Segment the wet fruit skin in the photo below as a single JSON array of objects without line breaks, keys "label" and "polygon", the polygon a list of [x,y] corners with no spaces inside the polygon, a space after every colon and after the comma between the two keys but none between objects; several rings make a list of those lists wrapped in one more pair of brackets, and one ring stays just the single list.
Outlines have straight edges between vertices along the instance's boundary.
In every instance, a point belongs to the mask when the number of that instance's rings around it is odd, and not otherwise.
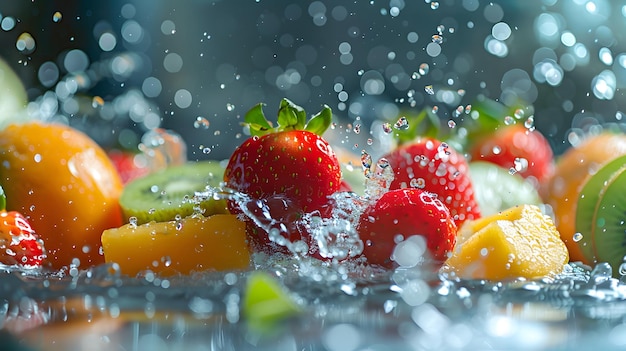
[{"label": "wet fruit skin", "polygon": [[16,265],[29,268],[41,266],[45,256],[45,249],[41,241],[24,216],[20,212],[0,210],[0,263],[7,265]]},{"label": "wet fruit skin", "polygon": [[424,137],[407,144],[402,145],[384,156],[388,161],[394,172],[394,179],[390,185],[390,189],[417,187],[436,194],[450,211],[455,220],[456,224],[460,226],[465,220],[479,218],[481,214],[478,204],[474,196],[474,192],[469,173],[469,167],[467,161],[463,155],[441,141],[433,138]]},{"label": "wet fruit skin", "polygon": [[[284,223],[292,223],[304,213],[321,210],[329,203],[328,196],[339,190],[341,186],[341,171],[337,157],[332,148],[320,135],[304,130],[289,130],[276,132],[260,136],[250,137],[236,149],[230,158],[224,174],[224,181],[227,187],[250,196],[253,200],[265,202],[273,218]],[[262,228],[255,228],[254,224],[249,223],[251,247],[256,249],[268,243],[267,236]],[[296,238],[308,235],[297,228],[288,228],[290,240],[293,233]],[[234,201],[229,201],[228,205],[231,213],[239,214],[243,212]],[[269,248],[270,253],[275,248]],[[259,213],[262,219],[264,214]]]},{"label": "wet fruit skin", "polygon": [[107,262],[119,264],[122,274],[134,276],[143,271],[149,270],[162,275],[189,274],[195,271],[212,270],[240,270],[249,268],[250,260],[245,231],[245,223],[239,220],[235,215],[225,214],[217,214],[208,217],[198,216],[188,216],[179,221],[157,222],[151,222],[137,226],[130,224],[104,231],[102,235],[103,251]]},{"label": "wet fruit skin", "polygon": [[435,194],[414,188],[404,188],[389,191],[384,194],[374,203],[368,206],[359,218],[357,230],[364,245],[363,254],[367,259],[368,263],[390,268],[394,266],[391,256],[397,243],[396,238],[400,236],[405,239],[414,235],[421,235],[426,239],[427,247],[433,260],[438,263],[442,263],[453,248],[456,241],[457,227],[447,207],[439,200]]},{"label": "wet fruit skin", "polygon": [[520,124],[508,126],[502,126],[493,134],[483,138],[474,144],[470,150],[471,159],[474,161],[487,161],[501,166],[507,169],[511,168],[516,169],[516,159],[523,159],[528,163],[526,167],[521,167],[517,170],[517,174],[519,174],[525,178],[534,177],[536,182],[540,182],[548,177],[552,174],[554,166],[554,156],[550,145],[546,138],[537,129],[532,131]]},{"label": "wet fruit skin", "polygon": [[[56,269],[78,262],[82,268],[103,263],[104,259],[100,251],[100,236],[105,229],[123,225],[121,210],[117,202],[123,186],[120,177],[104,150],[84,133],[65,125],[30,122],[23,124],[13,124],[0,132],[0,183],[7,194],[7,209],[18,211],[25,215],[46,246],[49,264]],[[76,257],[80,262],[73,261]]]},{"label": "wet fruit skin", "polygon": [[553,208],[555,225],[567,247],[572,261],[580,261],[587,264],[592,264],[582,253],[577,243],[573,238],[576,231],[575,225],[576,219],[576,206],[578,197],[586,181],[599,169],[605,164],[618,156],[626,154],[626,134],[604,133],[589,137],[578,146],[570,148],[557,160],[554,172],[547,180],[541,183],[539,191],[543,200]]},{"label": "wet fruit skin", "polygon": [[444,271],[451,272],[458,278],[472,279],[503,280],[521,278],[534,279],[560,273],[569,260],[567,248],[562,241],[550,217],[544,215],[538,207],[533,205],[522,205],[513,207],[499,213],[472,221],[467,221],[459,230],[457,237],[457,245],[444,267]]}]

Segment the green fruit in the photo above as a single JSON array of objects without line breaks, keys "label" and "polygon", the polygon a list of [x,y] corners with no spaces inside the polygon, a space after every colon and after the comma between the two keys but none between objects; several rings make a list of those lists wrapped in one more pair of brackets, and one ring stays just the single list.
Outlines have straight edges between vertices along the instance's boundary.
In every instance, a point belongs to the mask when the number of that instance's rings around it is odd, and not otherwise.
[{"label": "green fruit", "polygon": [[257,271],[251,273],[248,277],[243,299],[242,311],[245,316],[250,328],[259,332],[266,332],[273,329],[277,323],[294,316],[301,312],[301,308],[275,278],[265,272]]},{"label": "green fruit", "polygon": [[470,174],[475,194],[475,198],[478,203],[482,216],[492,215],[517,205],[527,204],[538,205],[542,203],[539,195],[533,184],[516,174],[510,174],[508,170],[495,164],[483,161],[475,161],[469,163]]},{"label": "green fruit", "polygon": [[624,197],[624,189],[626,189],[626,156],[620,156],[605,165],[586,181],[580,193],[576,207],[576,219],[577,243],[586,259],[593,263],[606,262],[612,265],[615,275],[624,261],[626,253],[626,197]]},{"label": "green fruit", "polygon": [[[132,217],[137,218],[137,225],[152,221],[163,222],[185,217],[194,213],[194,205],[193,198],[196,192],[206,191],[207,185],[218,187],[223,178],[224,168],[215,161],[203,161],[199,162],[192,162],[179,166],[173,166],[157,172],[136,179],[126,184],[119,201],[127,222]],[[205,216],[220,213],[228,213],[225,200],[211,198],[201,202],[200,206]]]},{"label": "green fruit", "polygon": [[25,107],[26,107],[28,100],[26,91],[19,77],[4,60],[0,59],[0,129],[2,129],[10,123],[26,119]]}]

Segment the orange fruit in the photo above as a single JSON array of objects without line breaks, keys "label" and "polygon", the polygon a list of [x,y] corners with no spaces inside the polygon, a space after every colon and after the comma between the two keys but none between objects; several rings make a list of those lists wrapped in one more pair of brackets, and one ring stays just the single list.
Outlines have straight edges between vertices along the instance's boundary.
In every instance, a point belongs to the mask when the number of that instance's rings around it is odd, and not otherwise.
[{"label": "orange fruit", "polygon": [[465,279],[477,279],[502,280],[520,278],[532,279],[547,276],[552,276],[561,272],[568,261],[568,251],[550,217],[543,214],[537,205],[519,205],[493,215],[464,223],[459,230],[457,238],[457,244],[450,257],[446,262],[444,269],[449,270],[459,277]]},{"label": "orange fruit", "polygon": [[575,227],[576,219],[576,206],[580,192],[587,180],[605,164],[615,158],[626,153],[626,135],[607,132],[590,136],[580,144],[567,150],[557,161],[554,173],[544,182],[540,186],[540,194],[543,200],[553,208],[556,226],[569,251],[571,261],[580,261],[587,264],[592,264],[585,257],[574,238],[576,231]]},{"label": "orange fruit", "polygon": [[7,209],[21,212],[28,218],[33,228],[44,241],[50,265],[56,269],[74,264],[85,267],[104,263],[100,238],[103,230],[123,225],[122,214],[118,201],[123,186],[119,174],[103,149],[84,133],[65,125],[29,122],[21,124],[13,124],[0,131],[0,182],[7,196]]},{"label": "orange fruit", "polygon": [[122,273],[133,277],[143,271],[150,270],[164,276],[179,274],[189,274],[193,272],[207,270],[242,270],[250,267],[250,255],[246,240],[245,223],[232,214],[216,214],[208,217],[194,215],[186,217],[178,221],[150,222],[140,225],[127,224],[118,228],[106,229],[102,235],[103,251],[107,262],[117,263]]}]

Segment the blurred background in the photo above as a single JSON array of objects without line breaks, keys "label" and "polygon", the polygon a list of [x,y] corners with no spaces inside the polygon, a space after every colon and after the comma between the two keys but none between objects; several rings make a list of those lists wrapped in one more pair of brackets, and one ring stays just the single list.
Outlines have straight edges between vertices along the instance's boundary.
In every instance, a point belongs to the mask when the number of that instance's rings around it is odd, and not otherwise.
[{"label": "blurred background", "polygon": [[378,137],[377,121],[397,119],[401,114],[435,105],[442,121],[460,118],[453,112],[484,97],[510,104],[521,99],[534,107],[535,127],[550,137],[555,153],[560,153],[583,132],[602,123],[621,123],[626,103],[622,93],[626,83],[626,1],[606,0],[565,0],[493,1],[465,0],[417,1],[395,0],[347,1],[189,0],[176,2],[161,0],[47,1],[3,0],[0,4],[0,54],[17,72],[29,91],[29,113],[45,120],[62,120],[87,132],[105,147],[135,148],[143,133],[155,128],[166,128],[182,135],[187,144],[189,159],[226,159],[245,136],[240,124],[246,111],[258,102],[266,102],[266,114],[273,119],[283,96],[304,107],[310,114],[318,112],[325,103],[332,108],[336,124],[328,137],[354,151],[365,149],[375,155],[384,146]]}]

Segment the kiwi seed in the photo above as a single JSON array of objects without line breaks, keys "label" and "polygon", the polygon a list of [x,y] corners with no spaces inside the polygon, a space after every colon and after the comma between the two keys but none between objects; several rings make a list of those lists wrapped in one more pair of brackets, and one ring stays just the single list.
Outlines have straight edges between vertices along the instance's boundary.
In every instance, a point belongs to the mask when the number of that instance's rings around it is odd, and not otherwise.
[{"label": "kiwi seed", "polygon": [[[179,166],[173,166],[134,180],[126,185],[119,200],[124,216],[127,222],[133,217],[137,219],[137,225],[152,221],[163,222],[185,217],[193,214],[195,205],[192,200],[196,192],[205,191],[207,185],[217,187],[223,179],[224,169],[217,161],[202,161],[198,162],[192,162]],[[211,199],[203,200],[199,205],[204,210],[203,214],[206,216],[219,213],[228,213],[225,200]]]}]

